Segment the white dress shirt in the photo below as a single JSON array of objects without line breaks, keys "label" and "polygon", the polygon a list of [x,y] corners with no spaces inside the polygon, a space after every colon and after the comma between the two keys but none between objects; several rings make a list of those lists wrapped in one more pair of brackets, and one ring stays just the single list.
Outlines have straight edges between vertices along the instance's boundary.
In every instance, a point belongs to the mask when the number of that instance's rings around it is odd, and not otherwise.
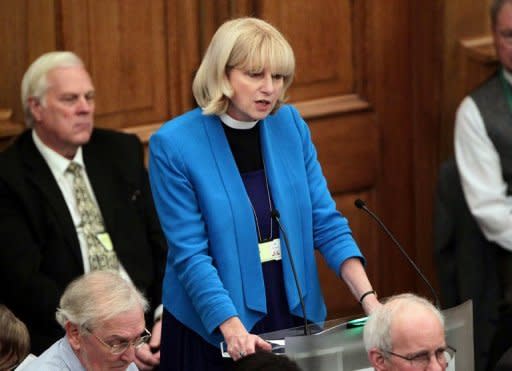
[{"label": "white dress shirt", "polygon": [[[496,243],[508,250],[512,250],[512,197],[506,194],[507,185],[502,176],[501,163],[500,158],[495,147],[487,134],[484,122],[479,110],[472,98],[468,96],[462,102],[457,111],[456,118],[454,139],[456,160],[466,201],[472,214],[476,219],[483,233],[487,239]],[[512,83],[512,76],[509,72],[505,72],[505,77],[509,83]]]}]

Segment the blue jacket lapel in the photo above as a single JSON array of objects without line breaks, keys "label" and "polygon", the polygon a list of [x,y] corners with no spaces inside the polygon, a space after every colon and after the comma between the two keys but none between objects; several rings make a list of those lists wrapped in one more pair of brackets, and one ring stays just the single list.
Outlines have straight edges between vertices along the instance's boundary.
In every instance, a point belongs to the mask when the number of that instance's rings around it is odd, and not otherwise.
[{"label": "blue jacket lapel", "polygon": [[[245,188],[220,121],[217,116],[203,116],[205,129],[208,137],[210,147],[219,170],[227,196],[231,205],[231,211],[235,228],[236,244],[241,263],[241,271],[243,280],[241,284],[247,307],[253,310],[262,312],[266,311],[265,290],[257,243],[256,227],[249,201]],[[219,208],[219,212],[229,212],[220,208]]]},{"label": "blue jacket lapel", "polygon": [[[295,152],[286,150],[287,137],[290,133],[288,123],[283,120],[278,120],[274,116],[270,116],[261,122],[260,131],[263,157],[275,207],[279,211],[281,223],[287,235],[290,244],[290,248],[297,273],[303,296],[307,296],[307,286],[305,280],[305,273],[303,249],[303,240],[301,232],[303,228],[301,224],[301,210],[295,200],[293,184],[291,180],[294,169],[289,166],[288,157]],[[294,308],[300,304],[298,295],[282,232],[280,232],[285,286],[290,307]]]}]

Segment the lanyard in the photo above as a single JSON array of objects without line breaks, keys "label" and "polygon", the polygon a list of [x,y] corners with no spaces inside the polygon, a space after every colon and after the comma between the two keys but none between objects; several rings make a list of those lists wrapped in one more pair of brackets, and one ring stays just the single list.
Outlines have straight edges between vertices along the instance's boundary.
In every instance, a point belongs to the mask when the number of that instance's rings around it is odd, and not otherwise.
[{"label": "lanyard", "polygon": [[255,209],[251,199],[249,197],[249,200],[253,213],[255,219],[258,237],[259,241],[258,242],[270,241],[272,238],[273,233],[272,212],[272,206],[270,192],[267,178],[266,173],[265,165],[263,161],[263,171],[268,199],[269,209],[271,214],[270,219],[270,234],[268,238],[269,239],[263,239],[260,228],[259,223],[259,222]]},{"label": "lanyard", "polygon": [[505,73],[503,67],[500,72],[500,78],[503,88],[510,112],[512,113],[512,89],[510,85],[510,84],[505,77]]}]

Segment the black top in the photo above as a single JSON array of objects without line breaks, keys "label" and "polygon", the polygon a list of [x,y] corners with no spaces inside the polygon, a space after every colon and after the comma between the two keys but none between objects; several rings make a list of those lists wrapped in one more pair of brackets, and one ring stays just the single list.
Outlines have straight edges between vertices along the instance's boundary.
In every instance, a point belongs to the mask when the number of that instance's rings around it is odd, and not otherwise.
[{"label": "black top", "polygon": [[239,171],[241,174],[263,169],[263,164],[261,150],[259,128],[259,122],[252,129],[234,129],[224,124],[223,127],[228,141]]}]

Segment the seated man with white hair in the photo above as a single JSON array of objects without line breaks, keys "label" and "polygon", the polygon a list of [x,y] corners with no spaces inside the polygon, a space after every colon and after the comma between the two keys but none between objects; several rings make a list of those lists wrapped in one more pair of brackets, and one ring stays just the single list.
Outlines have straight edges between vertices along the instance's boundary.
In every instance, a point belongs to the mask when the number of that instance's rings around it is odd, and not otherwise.
[{"label": "seated man with white hair", "polygon": [[113,369],[122,370],[139,370],[133,362],[135,358],[135,349],[148,341],[151,335],[145,327],[144,313],[148,306],[146,299],[132,284],[113,271],[94,271],[78,278],[69,284],[61,297],[59,307],[56,313],[57,321],[65,330],[65,336],[55,343],[28,366],[26,370],[43,370],[47,371],[68,370],[76,371]]},{"label": "seated man with white hair", "polygon": [[445,370],[455,353],[455,349],[446,344],[443,314],[427,300],[413,294],[407,293],[390,297],[383,305],[375,310],[369,317],[364,328],[364,343],[370,362],[374,369],[379,371],[394,370]]}]

